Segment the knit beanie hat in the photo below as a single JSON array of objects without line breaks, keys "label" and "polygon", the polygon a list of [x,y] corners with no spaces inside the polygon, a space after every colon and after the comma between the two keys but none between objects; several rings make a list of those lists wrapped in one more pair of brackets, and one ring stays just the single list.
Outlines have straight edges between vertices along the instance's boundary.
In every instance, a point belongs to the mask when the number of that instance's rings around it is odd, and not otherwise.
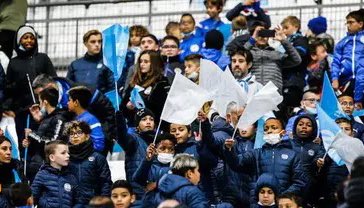
[{"label": "knit beanie hat", "polygon": [[323,33],[325,33],[327,29],[327,19],[324,17],[320,16],[315,18],[314,18],[309,21],[308,24],[308,28],[316,35]]},{"label": "knit beanie hat", "polygon": [[220,50],[222,49],[224,43],[224,39],[223,35],[220,31],[213,29],[206,33],[205,40],[205,44],[206,48],[210,48]]},{"label": "knit beanie hat", "polygon": [[140,109],[136,112],[135,117],[135,125],[138,126],[140,121],[143,120],[141,119],[149,115],[150,116],[154,118],[155,118],[155,117],[154,113],[150,110],[146,108],[142,108],[144,109]]},{"label": "knit beanie hat", "polygon": [[31,33],[35,38],[36,36],[35,30],[32,27],[28,26],[20,26],[22,27],[18,29],[17,36],[17,42],[15,43],[20,44],[20,40],[24,34],[25,35],[27,33]]}]

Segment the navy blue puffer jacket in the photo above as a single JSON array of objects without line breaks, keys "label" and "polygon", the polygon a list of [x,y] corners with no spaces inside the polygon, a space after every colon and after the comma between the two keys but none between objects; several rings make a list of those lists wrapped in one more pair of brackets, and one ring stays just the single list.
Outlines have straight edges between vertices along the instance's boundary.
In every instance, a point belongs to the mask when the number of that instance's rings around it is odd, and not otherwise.
[{"label": "navy blue puffer jacket", "polygon": [[61,170],[54,168],[48,164],[46,164],[41,167],[35,178],[31,187],[35,205],[38,205],[39,208],[70,208],[74,206],[77,195],[77,183],[76,179],[67,169]]},{"label": "navy blue puffer jacket", "polygon": [[111,179],[111,175],[109,167],[105,157],[98,152],[94,152],[91,140],[85,142],[78,145],[70,145],[70,150],[71,162],[69,166],[70,172],[77,178],[78,184],[78,188],[79,196],[76,204],[87,205],[92,197],[97,196],[105,196],[109,197],[111,194],[111,187],[112,183]]},{"label": "navy blue puffer jacket", "polygon": [[170,174],[165,174],[160,180],[158,184],[157,191],[148,193],[144,201],[144,207],[157,207],[159,203],[160,203],[166,199],[174,199],[178,201],[182,204],[190,208],[205,208],[209,207],[208,202],[203,193],[198,187],[194,185],[184,177],[178,175]]},{"label": "navy blue puffer jacket", "polygon": [[156,159],[149,161],[146,159],[144,159],[137,169],[133,175],[133,176],[132,180],[138,183],[143,186],[147,186],[147,183],[154,182],[158,182],[160,178],[170,170],[169,163],[168,164],[164,164],[160,162]]},{"label": "navy blue puffer jacket", "polygon": [[259,149],[255,149],[242,155],[237,155],[234,150],[230,151],[225,148],[224,154],[226,161],[232,169],[240,172],[244,172],[248,173],[255,172],[256,176],[259,176],[264,173],[270,173],[278,178],[280,185],[282,193],[291,192],[300,196],[305,187],[307,183],[307,177],[302,169],[299,157],[294,150],[293,152],[290,141],[282,141],[277,144],[273,145],[267,144],[263,145],[263,147]]}]

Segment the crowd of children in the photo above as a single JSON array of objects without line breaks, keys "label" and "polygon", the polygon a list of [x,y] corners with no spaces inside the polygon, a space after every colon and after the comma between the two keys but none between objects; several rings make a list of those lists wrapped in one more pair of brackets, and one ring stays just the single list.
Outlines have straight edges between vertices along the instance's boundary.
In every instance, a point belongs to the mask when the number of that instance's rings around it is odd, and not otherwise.
[{"label": "crowd of children", "polygon": [[[224,0],[204,0],[209,18],[198,24],[190,13],[182,14],[179,22],[169,22],[166,26],[166,36],[160,40],[142,25],[134,25],[129,28],[129,44],[122,76],[115,81],[112,72],[103,64],[102,47],[102,33],[97,30],[89,30],[82,39],[87,50],[85,56],[70,63],[66,78],[57,77],[52,61],[46,54],[38,52],[37,34],[33,27],[25,25],[18,29],[13,45],[17,55],[10,60],[6,73],[0,64],[0,87],[1,117],[14,117],[19,146],[0,129],[0,207],[105,207],[125,208],[130,207],[257,207],[286,208],[290,207],[347,208],[363,207],[364,201],[364,157],[357,157],[349,171],[345,165],[338,164],[328,154],[323,144],[316,106],[320,101],[323,88],[324,73],[327,73],[344,115],[334,120],[345,134],[364,143],[364,123],[353,111],[363,109],[364,75],[364,9],[352,11],[346,15],[347,35],[335,45],[332,37],[326,33],[328,25],[325,17],[320,16],[309,20],[307,34],[302,33],[300,20],[295,16],[287,16],[273,29],[270,18],[257,0],[243,0],[225,15],[232,24],[224,23],[219,16],[224,6]],[[234,101],[228,101],[226,116],[219,115],[207,102],[189,126],[176,123],[159,122],[168,93],[176,74],[182,74],[194,83],[199,84],[200,59],[208,59],[220,67],[222,71],[229,70],[250,100],[268,82],[274,82],[283,98],[277,110],[263,120],[263,125],[259,131],[259,121],[233,133],[245,108]],[[125,154],[125,179],[112,182],[110,169],[106,157],[117,142]],[[122,99],[119,111],[115,111],[112,103],[105,94],[115,88],[114,82]],[[14,158],[12,148],[18,148],[22,159]],[[257,139],[266,142],[259,148],[255,148]]]}]

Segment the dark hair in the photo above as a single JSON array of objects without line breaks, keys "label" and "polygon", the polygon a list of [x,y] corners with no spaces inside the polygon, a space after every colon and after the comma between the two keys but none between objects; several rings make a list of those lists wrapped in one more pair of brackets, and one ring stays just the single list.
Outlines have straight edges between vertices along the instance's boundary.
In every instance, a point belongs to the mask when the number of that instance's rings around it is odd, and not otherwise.
[{"label": "dark hair", "polygon": [[48,101],[48,102],[52,107],[56,107],[58,103],[59,93],[57,89],[51,88],[47,88],[43,90],[39,93],[40,100],[41,99],[43,101]]},{"label": "dark hair", "polygon": [[261,26],[265,28],[266,29],[268,29],[268,27],[266,23],[262,21],[255,21],[250,25],[249,30],[250,35],[253,35],[256,27]]},{"label": "dark hair", "polygon": [[26,183],[16,183],[11,185],[9,191],[9,195],[10,201],[12,205],[17,207],[22,206],[26,206],[27,204],[28,199],[32,196],[32,192],[30,186]]},{"label": "dark hair", "polygon": [[316,55],[317,51],[317,48],[320,46],[322,46],[326,48],[326,45],[323,43],[324,42],[318,39],[313,40],[311,43],[310,43],[308,48],[309,50],[309,54],[312,55]]},{"label": "dark hair", "polygon": [[[354,10],[356,11],[351,11],[346,17],[346,19],[351,18],[355,19],[358,22],[363,22],[363,23],[364,24],[364,13],[362,10]],[[364,27],[364,25],[363,24],[363,27]]]},{"label": "dark hair", "polygon": [[65,135],[69,136],[72,130],[79,128],[84,134],[91,134],[91,129],[88,123],[87,123],[83,121],[72,121],[66,124],[65,132]]},{"label": "dark hair", "polygon": [[44,148],[45,156],[45,161],[48,163],[50,163],[49,155],[50,157],[50,155],[55,153],[55,149],[56,149],[58,145],[66,145],[67,147],[67,143],[65,141],[59,140],[56,140],[52,141],[46,144]]},{"label": "dark hair", "polygon": [[81,107],[85,109],[88,107],[92,97],[92,93],[91,92],[87,87],[83,86],[77,86],[72,88],[68,91],[69,97],[74,101],[76,101],[77,100],[80,104]]},{"label": "dark hair", "polygon": [[49,75],[47,74],[41,74],[39,75],[33,80],[32,87],[35,89],[40,87],[43,88],[47,86],[48,84],[53,83],[55,82],[53,78]]},{"label": "dark hair", "polygon": [[155,35],[151,34],[146,34],[148,35],[145,35],[141,37],[141,42],[143,38],[149,37],[149,38],[153,39],[153,40],[157,46],[158,44],[159,46],[159,41]]},{"label": "dark hair", "polygon": [[181,15],[180,22],[181,23],[183,17],[187,17],[185,16],[191,17],[192,21],[193,19],[194,26],[196,24],[195,20],[191,13],[184,13]]},{"label": "dark hair", "polygon": [[87,42],[92,35],[100,35],[102,38],[102,34],[99,30],[93,29],[94,30],[90,30],[84,34],[83,39],[83,43],[87,43]]},{"label": "dark hair", "polygon": [[278,197],[278,201],[280,199],[289,199],[293,201],[297,204],[298,207],[302,207],[303,206],[302,199],[302,198],[298,196],[293,193],[289,192],[287,192],[282,194]]},{"label": "dark hair", "polygon": [[232,56],[236,55],[240,55],[245,57],[245,59],[248,64],[253,62],[253,57],[252,53],[248,50],[244,49],[236,49],[238,50],[231,51],[229,55],[230,55],[231,59],[232,57]]},{"label": "dark hair", "polygon": [[171,29],[176,27],[179,28],[179,23],[174,21],[169,21],[171,22],[168,22],[165,28],[165,31],[168,36]]},{"label": "dark hair", "polygon": [[118,180],[114,182],[111,187],[111,190],[118,188],[123,188],[127,189],[130,194],[131,195],[135,194],[133,193],[133,189],[131,185],[128,181],[124,180]]},{"label": "dark hair", "polygon": [[105,196],[95,196],[90,200],[89,205],[88,207],[91,208],[114,208],[114,205],[112,201],[109,197]]},{"label": "dark hair", "polygon": [[352,121],[348,120],[350,119],[344,118],[338,118],[334,121],[338,124],[342,123],[346,123],[350,125],[351,129],[352,131],[353,129],[353,125]]},{"label": "dark hair", "polygon": [[302,99],[306,93],[320,94],[318,90],[319,89],[314,88],[310,88],[310,89],[305,90],[302,95]]},{"label": "dark hair", "polygon": [[180,43],[177,37],[170,35],[168,35],[164,37],[161,42],[161,46],[163,46],[163,45],[166,40],[170,40],[174,41],[177,45],[178,49],[180,45]]},{"label": "dark hair", "polygon": [[355,159],[351,168],[351,176],[352,180],[354,178],[364,177],[364,156],[360,156]]},{"label": "dark hair", "polygon": [[344,93],[340,94],[338,97],[337,95],[338,100],[341,98],[345,97],[349,97],[353,99],[354,99],[353,96],[350,95],[346,93]]},{"label": "dark hair", "polygon": [[155,144],[156,144],[157,147],[161,141],[168,140],[172,142],[174,144],[178,143],[177,142],[176,138],[171,134],[167,132],[164,133],[157,136]]},{"label": "dark hair", "polygon": [[10,138],[9,140],[8,138],[4,136],[0,136],[0,144],[1,144],[6,141],[10,143],[11,144]]},{"label": "dark hair", "polygon": [[266,120],[264,124],[265,126],[265,123],[269,120],[274,120],[279,121],[279,122],[282,126],[283,131],[285,128],[285,123],[282,119],[273,117],[271,117],[267,119]]},{"label": "dark hair", "polygon": [[204,0],[204,2],[203,2],[206,7],[208,6],[208,2],[209,3],[214,6],[215,6],[219,9],[223,7],[224,3],[224,0]]},{"label": "dark hair", "polygon": [[149,32],[147,28],[141,25],[134,25],[129,28],[129,33],[131,37],[132,33],[136,33],[137,36],[141,36],[141,37],[146,35],[150,33]]},{"label": "dark hair", "polygon": [[[142,51],[135,66],[135,71],[130,83],[133,86],[137,85],[141,86],[145,88],[150,86],[162,78],[162,71],[164,67],[164,64],[162,59],[159,53],[155,51],[151,50],[145,50],[147,51]],[[149,72],[145,75],[142,74],[140,68],[140,61],[141,57],[145,54],[148,54],[150,58],[151,68]]]},{"label": "dark hair", "polygon": [[195,62],[200,63],[200,59],[204,57],[203,56],[199,54],[189,54],[191,55],[187,55],[184,59],[184,61],[191,61]]}]

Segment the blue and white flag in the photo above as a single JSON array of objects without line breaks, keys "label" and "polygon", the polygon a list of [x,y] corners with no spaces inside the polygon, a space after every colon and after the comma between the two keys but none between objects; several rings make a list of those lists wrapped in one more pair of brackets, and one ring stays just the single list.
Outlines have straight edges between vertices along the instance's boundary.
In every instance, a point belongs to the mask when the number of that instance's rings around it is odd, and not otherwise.
[{"label": "blue and white flag", "polygon": [[335,122],[332,118],[330,118],[328,114],[318,105],[316,105],[318,115],[318,119],[320,124],[320,130],[322,137],[323,144],[326,151],[330,157],[336,164],[340,166],[345,164],[337,152],[332,146],[334,142],[334,140],[338,137],[341,130],[340,128]]},{"label": "blue and white flag", "polygon": [[121,104],[121,99],[119,95],[115,90],[112,90],[110,91],[106,93],[105,92],[105,96],[109,99],[112,104],[114,108],[114,109],[118,109],[119,108],[118,104],[119,105],[120,102]]},{"label": "blue and white flag", "polygon": [[138,109],[146,108],[145,107],[145,105],[143,99],[140,94],[140,90],[136,87],[135,86],[131,92],[130,99],[130,100],[133,105]]},{"label": "blue and white flag", "polygon": [[323,110],[324,111],[325,111],[328,116],[333,119],[341,118],[345,118],[350,119],[344,112],[341,107],[340,103],[338,101],[335,93],[331,85],[331,83],[326,72],[325,71],[324,77],[323,88],[320,105]]},{"label": "blue and white flag", "polygon": [[18,148],[18,144],[14,139],[10,133],[7,127],[5,129],[4,136],[10,140],[11,142],[12,149],[11,154],[13,159],[15,159],[19,160],[20,158],[19,150]]},{"label": "blue and white flag", "polygon": [[124,64],[127,51],[128,47],[129,37],[129,30],[127,26],[122,26],[118,24],[114,24],[102,32],[103,38],[103,46],[102,44],[103,52],[103,62],[114,74],[114,78],[116,82],[121,75]]},{"label": "blue and white flag", "polygon": [[263,140],[264,132],[264,125],[265,121],[264,118],[260,118],[258,121],[257,129],[255,139],[254,145],[254,149],[257,149],[262,147],[265,143],[264,138]]}]

